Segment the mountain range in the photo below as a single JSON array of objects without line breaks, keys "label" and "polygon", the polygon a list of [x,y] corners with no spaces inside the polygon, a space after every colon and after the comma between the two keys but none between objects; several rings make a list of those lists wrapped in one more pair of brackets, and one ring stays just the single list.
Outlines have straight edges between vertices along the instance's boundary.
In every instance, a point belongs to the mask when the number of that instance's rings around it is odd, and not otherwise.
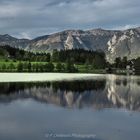
[{"label": "mountain range", "polygon": [[67,30],[49,35],[42,36],[31,40],[27,39],[18,39],[7,34],[5,35],[0,35],[0,45],[9,45],[13,47],[24,49],[29,51],[40,52],[51,52],[55,49],[59,50],[64,49],[62,50],[75,49],[79,49],[92,50],[101,51],[105,52],[107,60],[112,63],[116,57],[122,57],[127,56],[129,60],[130,59],[136,58],[140,56],[140,27],[136,28],[135,28],[124,30],[111,30],[97,29],[82,31],[84,30]]}]

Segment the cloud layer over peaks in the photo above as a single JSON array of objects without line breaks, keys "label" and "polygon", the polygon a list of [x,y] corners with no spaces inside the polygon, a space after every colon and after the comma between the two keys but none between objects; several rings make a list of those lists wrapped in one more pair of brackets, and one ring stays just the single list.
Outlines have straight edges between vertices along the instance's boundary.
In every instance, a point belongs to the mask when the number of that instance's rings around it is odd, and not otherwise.
[{"label": "cloud layer over peaks", "polygon": [[140,24],[140,17],[139,19],[140,11],[140,0],[0,0],[0,34],[8,34],[13,35],[20,38],[24,37],[25,38],[33,38],[40,35],[48,34],[56,32],[67,29],[84,29],[82,30],[93,28],[99,28],[99,27],[107,29],[124,29],[132,27],[139,26]]}]

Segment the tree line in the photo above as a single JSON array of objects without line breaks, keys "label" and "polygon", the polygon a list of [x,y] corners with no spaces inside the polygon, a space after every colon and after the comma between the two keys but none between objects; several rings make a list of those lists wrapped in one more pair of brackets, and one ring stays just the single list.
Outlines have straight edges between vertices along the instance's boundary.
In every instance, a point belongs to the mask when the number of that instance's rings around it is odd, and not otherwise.
[{"label": "tree line", "polygon": [[76,65],[80,64],[81,65],[85,65],[85,72],[88,72],[90,66],[92,65],[92,68],[96,69],[100,69],[105,67],[106,63],[105,56],[103,52],[90,51],[81,49],[71,50],[61,50],[59,51],[55,50],[54,49],[52,53],[40,53],[30,52],[16,48],[13,48],[9,46],[1,46],[0,49],[0,56],[1,56],[6,60],[4,61],[9,63],[1,63],[0,67],[0,71],[3,72],[78,72],[78,69]]},{"label": "tree line", "polygon": [[105,55],[103,52],[86,50],[82,49],[64,50],[59,50],[61,51],[55,50],[54,49],[52,53],[41,52],[39,53],[26,51],[21,49],[15,48],[13,48],[9,46],[0,46],[0,56],[3,56],[3,58],[8,59],[14,60],[17,61],[22,61],[39,62],[64,62],[62,63],[70,62],[75,64],[79,64],[94,65],[95,70],[96,69],[100,69],[105,68],[106,62]]},{"label": "tree line", "polygon": [[51,60],[54,62],[67,62],[69,61],[73,63],[78,64],[93,65],[94,68],[97,69],[104,69],[106,65],[106,61],[104,52],[100,51],[95,51],[80,49],[73,49],[71,50],[64,50],[56,51],[58,50],[53,50],[53,52],[51,56]]},{"label": "tree line", "polygon": [[73,73],[78,72],[78,70],[74,64],[69,62],[65,64],[61,63],[60,62],[55,64],[51,62],[41,63],[36,63],[26,62],[20,61],[16,63],[9,62],[11,63],[7,64],[4,63],[0,65],[0,71],[3,72],[66,72]]},{"label": "tree line", "polygon": [[137,59],[133,59],[129,60],[126,56],[122,58],[121,57],[117,57],[114,62],[113,64],[108,63],[106,67],[117,69],[125,70],[127,66],[130,66],[130,69],[134,69],[135,74],[140,74],[140,57],[136,58]]},{"label": "tree line", "polygon": [[39,62],[43,62],[47,61],[45,62],[50,62],[50,53],[44,53],[42,52],[38,53],[22,50],[24,49],[15,48],[11,47],[6,45],[7,46],[0,46],[0,57],[3,57],[5,59],[9,59],[17,61],[17,60],[20,61],[32,61]]},{"label": "tree line", "polygon": [[[9,46],[0,46],[0,58],[4,58],[7,63],[8,61],[8,65],[4,63],[0,65],[0,71],[6,71],[31,72],[51,72],[55,71],[60,72],[77,72],[78,70],[79,69],[75,66],[78,65],[83,65],[85,68],[85,72],[90,72],[91,69],[98,69],[96,70],[108,68],[121,69],[126,69],[126,66],[129,65],[134,66],[136,73],[140,73],[140,57],[136,59],[130,60],[126,57],[121,58],[121,57],[116,58],[113,64],[110,63],[106,61],[106,57],[104,52],[100,51],[96,51],[80,49],[64,50],[53,50],[52,53],[41,52],[39,53],[26,51],[21,49],[15,48],[13,48]],[[36,63],[31,63],[33,62],[38,62]],[[10,61],[12,60],[13,62]]]}]

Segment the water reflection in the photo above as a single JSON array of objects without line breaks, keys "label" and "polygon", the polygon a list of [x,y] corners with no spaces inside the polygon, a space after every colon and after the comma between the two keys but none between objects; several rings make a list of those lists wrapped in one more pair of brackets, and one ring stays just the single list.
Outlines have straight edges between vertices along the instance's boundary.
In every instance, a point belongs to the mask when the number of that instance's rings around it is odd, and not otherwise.
[{"label": "water reflection", "polygon": [[126,108],[130,110],[135,110],[139,111],[140,109],[140,79],[132,77],[116,76],[111,76],[98,80],[76,81],[63,81],[59,82],[27,83],[0,83],[0,103],[9,103],[17,99],[31,98],[36,100],[37,101],[51,104],[55,104],[55,105],[64,107],[77,108],[90,107],[95,109],[110,108]]},{"label": "water reflection", "polygon": [[107,83],[106,86],[106,90],[108,91],[106,91],[108,99],[112,102],[115,107],[123,107],[131,110],[135,110],[139,111],[140,109],[140,84],[139,86],[140,79],[137,77],[132,77],[118,76],[114,76],[110,78],[109,78]]}]

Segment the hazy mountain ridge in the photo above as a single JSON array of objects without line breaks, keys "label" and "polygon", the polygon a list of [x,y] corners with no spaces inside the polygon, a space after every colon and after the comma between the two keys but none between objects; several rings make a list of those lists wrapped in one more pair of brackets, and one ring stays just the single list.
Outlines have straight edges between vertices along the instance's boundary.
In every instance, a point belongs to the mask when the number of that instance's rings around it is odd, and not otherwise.
[{"label": "hazy mountain ridge", "polygon": [[0,35],[0,44],[1,46],[8,45],[12,47],[19,48],[23,48],[23,49],[27,47],[30,43],[31,41],[27,39],[18,39],[7,34],[3,35]]},{"label": "hazy mountain ridge", "polygon": [[30,51],[37,51],[41,52],[43,51],[50,52],[54,49],[60,50],[63,49],[76,49],[81,48],[87,50],[100,50],[104,51],[109,61],[113,61],[116,57],[120,57],[127,56],[129,59],[136,58],[140,55],[140,28],[132,28],[134,29],[122,30],[124,31],[114,30],[110,30],[96,29],[84,31],[80,30],[68,30],[53,34],[39,37],[32,40],[22,39],[17,39],[12,37],[8,35],[1,35],[0,38],[0,45],[9,45],[13,47],[23,48]]}]

